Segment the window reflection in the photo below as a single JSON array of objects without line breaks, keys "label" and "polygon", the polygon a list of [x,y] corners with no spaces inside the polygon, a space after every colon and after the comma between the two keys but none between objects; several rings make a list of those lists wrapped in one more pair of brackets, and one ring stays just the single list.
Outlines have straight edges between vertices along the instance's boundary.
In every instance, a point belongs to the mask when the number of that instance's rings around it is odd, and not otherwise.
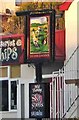
[{"label": "window reflection", "polygon": [[16,81],[11,81],[11,109],[17,109],[17,85]]}]

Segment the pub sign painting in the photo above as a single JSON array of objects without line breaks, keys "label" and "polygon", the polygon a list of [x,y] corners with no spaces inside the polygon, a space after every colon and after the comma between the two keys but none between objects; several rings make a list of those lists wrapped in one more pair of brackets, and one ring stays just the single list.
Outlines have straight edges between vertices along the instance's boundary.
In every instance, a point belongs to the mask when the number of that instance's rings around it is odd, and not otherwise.
[{"label": "pub sign painting", "polygon": [[46,13],[42,14],[38,14],[30,15],[29,18],[29,25],[28,32],[29,30],[28,35],[28,41],[27,39],[28,43],[27,41],[28,47],[27,46],[28,50],[28,53],[27,51],[28,55],[28,59],[30,60],[41,59],[45,59],[43,58],[48,59],[50,59],[51,55],[51,50],[50,46],[51,42],[50,33],[50,29],[51,23],[50,25],[51,21],[50,23],[50,17],[51,17],[49,13]]},{"label": "pub sign painting", "polygon": [[5,65],[20,64],[24,62],[24,35],[22,34],[14,34],[12,35],[0,36],[0,64]]},{"label": "pub sign painting", "polygon": [[[30,83],[29,86],[29,117],[32,118],[49,118],[50,116],[50,107],[49,109],[50,103],[50,99],[49,101],[50,96],[49,98],[50,93],[49,92],[50,90],[48,86],[50,84],[42,83]],[[48,99],[46,102],[46,98],[48,97]]]}]

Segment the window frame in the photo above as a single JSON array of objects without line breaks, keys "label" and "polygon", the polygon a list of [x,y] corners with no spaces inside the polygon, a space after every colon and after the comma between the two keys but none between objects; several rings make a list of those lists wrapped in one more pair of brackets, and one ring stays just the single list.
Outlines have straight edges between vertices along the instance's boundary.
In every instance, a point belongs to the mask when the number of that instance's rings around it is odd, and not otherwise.
[{"label": "window frame", "polygon": [[[1,112],[12,112],[10,111],[15,112],[18,110],[16,109],[11,109],[11,81],[16,81],[17,83],[18,79],[19,78],[10,78],[10,66],[0,66],[0,68],[6,67],[5,68],[7,67],[7,77],[0,77],[0,81],[2,81],[7,80],[8,82],[8,111],[0,111]],[[18,93],[18,90],[17,91]],[[17,95],[18,97],[18,94]],[[17,100],[17,102],[18,102],[18,101]],[[17,105],[18,105],[18,104],[17,103]]]}]

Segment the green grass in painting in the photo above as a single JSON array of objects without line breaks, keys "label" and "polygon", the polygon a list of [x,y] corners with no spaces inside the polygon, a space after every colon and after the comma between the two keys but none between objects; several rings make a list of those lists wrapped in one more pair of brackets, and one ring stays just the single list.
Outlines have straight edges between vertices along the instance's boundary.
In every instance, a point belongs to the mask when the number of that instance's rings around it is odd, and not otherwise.
[{"label": "green grass in painting", "polygon": [[[47,23],[42,24],[38,23],[33,23],[32,25],[31,23],[30,36],[31,34],[30,39],[30,49],[31,47],[30,52],[32,53],[41,52],[39,53],[48,52],[49,51],[48,42],[48,40],[46,44],[44,44],[44,40],[46,40],[48,36],[47,32],[48,34]],[[37,45],[34,44],[34,40],[36,39]],[[40,29],[38,32],[38,28],[40,25]],[[32,34],[33,31],[33,36]]]}]

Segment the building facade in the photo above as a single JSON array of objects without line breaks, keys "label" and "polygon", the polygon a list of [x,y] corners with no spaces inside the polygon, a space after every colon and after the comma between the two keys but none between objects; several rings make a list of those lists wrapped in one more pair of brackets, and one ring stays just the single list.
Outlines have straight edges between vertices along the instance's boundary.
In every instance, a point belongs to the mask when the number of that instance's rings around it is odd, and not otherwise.
[{"label": "building facade", "polygon": [[[79,83],[77,82],[79,78],[79,65],[78,61],[79,57],[78,58],[79,49],[78,45],[79,45],[78,37],[79,37],[78,33],[79,29],[78,19],[79,5],[79,1],[72,1],[74,2],[66,3],[68,4],[64,3],[65,8],[60,6],[60,10],[63,11],[65,11],[65,32],[64,37],[60,35],[59,36],[61,37],[57,37],[59,33],[56,32],[58,32],[62,33],[62,31],[56,31],[55,34],[57,34],[56,39],[60,41],[61,39],[64,40],[63,38],[65,38],[64,45],[66,52],[66,60],[64,61],[62,54],[56,54],[57,55],[56,58],[58,59],[58,61],[56,60],[54,64],[44,64],[42,69],[43,74],[42,76],[44,80],[42,80],[47,82],[51,80],[51,84],[50,82],[51,87],[51,91],[50,110],[50,117],[53,118],[70,118],[79,117],[79,89],[78,85]],[[1,118],[29,118],[29,83],[34,83],[35,81],[35,66],[33,65],[23,64],[19,65],[3,66],[0,63],[0,84],[2,87],[0,88],[1,90],[0,96],[2,96],[0,99],[2,99],[0,104],[3,105],[0,114]],[[61,40],[60,45],[58,41],[57,40],[58,43],[61,47],[62,48]],[[62,49],[56,49],[58,52]],[[5,95],[7,99],[6,100],[5,102]],[[62,59],[59,60],[60,57],[61,56]],[[13,3],[14,5],[15,7],[15,3]],[[63,50],[64,52],[64,47]],[[58,62],[61,61],[63,62]]]},{"label": "building facade", "polygon": [[[66,59],[64,63],[64,65],[61,70],[60,69],[58,73],[56,78],[55,73],[54,73],[53,77],[55,76],[53,84],[56,84],[53,86],[57,86],[54,89],[55,92],[52,94],[56,97],[53,100],[55,105],[53,106],[54,108],[55,113],[52,114],[57,118],[78,118],[79,116],[79,85],[79,61],[78,63],[79,55],[79,46],[78,33],[79,27],[78,18],[79,2],[79,1],[71,1],[69,2],[67,1],[60,5],[59,9],[62,11],[65,11],[65,28],[66,32],[65,37],[66,37],[65,41],[66,49]],[[63,77],[62,79],[64,83],[61,88],[61,82],[60,84],[61,78],[62,75]],[[57,80],[58,82],[58,83],[56,82]],[[57,89],[58,93],[56,91]],[[64,95],[64,100],[63,98]],[[63,90],[62,88],[63,86]],[[63,109],[62,107],[63,105]]]}]

